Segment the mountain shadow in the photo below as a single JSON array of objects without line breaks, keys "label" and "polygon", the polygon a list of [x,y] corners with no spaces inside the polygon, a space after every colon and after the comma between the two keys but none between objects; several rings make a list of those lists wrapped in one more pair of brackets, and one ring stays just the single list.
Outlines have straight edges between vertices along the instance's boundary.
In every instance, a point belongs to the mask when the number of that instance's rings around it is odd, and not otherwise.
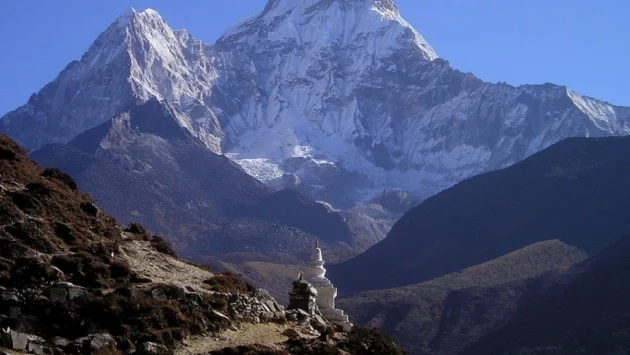
[{"label": "mountain shadow", "polygon": [[603,252],[580,264],[575,271],[578,275],[557,284],[546,292],[521,300],[516,314],[506,326],[487,335],[475,344],[464,350],[462,354],[623,354],[630,351],[630,281],[628,274],[630,263],[630,237],[625,237]]},{"label": "mountain shadow", "polygon": [[568,138],[519,163],[504,169],[487,173],[468,179],[428,199],[404,215],[394,226],[386,238],[357,257],[329,268],[330,276],[342,291],[349,292],[396,287],[421,282],[490,260],[539,241],[557,239],[569,245],[578,247],[591,255],[602,250],[630,231],[630,137],[610,137],[606,138]]}]

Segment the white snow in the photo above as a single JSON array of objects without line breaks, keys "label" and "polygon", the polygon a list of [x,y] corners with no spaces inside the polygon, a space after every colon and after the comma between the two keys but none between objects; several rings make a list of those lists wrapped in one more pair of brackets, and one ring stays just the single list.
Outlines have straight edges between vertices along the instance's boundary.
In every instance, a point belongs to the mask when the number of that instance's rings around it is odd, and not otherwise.
[{"label": "white snow", "polygon": [[[154,9],[138,12],[132,9],[120,16],[95,42],[77,64],[59,76],[49,111],[38,111],[28,104],[18,110],[17,118],[46,121],[21,134],[34,148],[53,141],[67,141],[82,132],[112,117],[131,104],[155,97],[168,101],[182,125],[214,152],[227,155],[253,176],[264,182],[272,182],[287,173],[287,159],[298,158],[308,161],[307,167],[293,171],[301,181],[312,181],[312,190],[329,188],[325,177],[338,168],[357,173],[358,190],[352,198],[369,199],[388,189],[404,189],[425,197],[477,173],[511,164],[566,137],[630,134],[630,112],[554,85],[528,85],[519,87],[484,83],[470,74],[459,73],[440,63],[437,54],[392,5],[376,0],[353,1],[275,0],[275,5],[227,31],[215,46],[203,44],[185,31],[173,31]],[[377,143],[391,154],[393,167],[387,170],[374,164]],[[356,144],[354,140],[363,140],[365,147]],[[15,127],[24,125],[16,118]]]}]

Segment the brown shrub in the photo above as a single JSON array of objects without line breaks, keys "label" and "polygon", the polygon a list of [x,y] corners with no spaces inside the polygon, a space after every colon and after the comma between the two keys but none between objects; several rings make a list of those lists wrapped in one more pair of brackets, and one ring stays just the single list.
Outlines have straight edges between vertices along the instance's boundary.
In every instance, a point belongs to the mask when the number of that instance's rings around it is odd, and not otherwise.
[{"label": "brown shrub", "polygon": [[125,262],[116,260],[117,261],[113,261],[110,265],[111,276],[114,278],[129,278],[132,272],[131,268],[129,264]]},{"label": "brown shrub", "polygon": [[132,221],[124,230],[124,231],[132,234],[143,234],[147,233],[147,232],[144,227],[143,228],[140,224],[133,222]]},{"label": "brown shrub", "polygon": [[55,222],[54,227],[55,232],[55,236],[62,240],[67,244],[70,245],[74,245],[77,243],[77,239],[74,232],[67,224],[59,222]]},{"label": "brown shrub", "polygon": [[80,204],[80,206],[81,210],[91,217],[96,217],[100,214],[100,210],[96,205],[91,202],[84,202]]},{"label": "brown shrub", "polygon": [[150,241],[152,247],[157,251],[164,254],[169,255],[173,257],[177,257],[176,253],[173,249],[171,245],[171,244],[166,241],[161,237],[157,236],[153,236]]},{"label": "brown shrub", "polygon": [[42,260],[36,257],[19,257],[15,262],[10,271],[10,275],[11,283],[15,285],[22,285],[24,286],[34,284],[39,284],[46,282],[57,281],[55,274],[49,264]]},{"label": "brown shrub", "polygon": [[256,290],[253,286],[247,283],[241,278],[230,272],[227,272],[222,274],[217,274],[213,277],[207,280],[204,280],[204,283],[212,287],[214,291],[225,293],[252,293]]},{"label": "brown shrub", "polygon": [[[108,256],[97,257],[85,251],[81,251],[76,253],[56,255],[52,258],[52,264],[64,272],[64,274],[68,277],[69,281],[77,285],[93,288],[112,287],[117,283],[127,282],[131,271],[128,265],[118,262],[107,263]],[[114,269],[116,276],[112,275],[112,266]],[[111,279],[116,277],[117,280]]]},{"label": "brown shrub", "polygon": [[8,193],[11,198],[13,203],[20,209],[26,211],[32,210],[36,208],[41,206],[41,203],[34,198],[34,197],[27,193],[23,191],[13,191]]},{"label": "brown shrub", "polygon": [[49,196],[51,196],[50,195],[52,191],[49,187],[44,184],[40,182],[33,182],[35,183],[30,183],[26,185],[26,190],[33,195],[42,197]]},{"label": "brown shrub", "polygon": [[376,328],[370,328],[354,327],[348,335],[347,339],[341,344],[342,348],[352,354],[361,355],[403,355],[407,353],[397,346],[389,335]]},{"label": "brown shrub", "polygon": [[200,269],[208,272],[212,272],[212,267],[208,264],[192,264],[195,266]]},{"label": "brown shrub", "polygon": [[1,147],[0,148],[0,159],[3,160],[14,160],[16,159],[16,155],[15,151],[12,150],[7,148]]},{"label": "brown shrub", "polygon": [[41,176],[49,179],[53,179],[61,183],[66,186],[72,190],[76,191],[78,187],[76,183],[72,177],[66,173],[62,172],[55,168],[48,168],[43,170]]}]

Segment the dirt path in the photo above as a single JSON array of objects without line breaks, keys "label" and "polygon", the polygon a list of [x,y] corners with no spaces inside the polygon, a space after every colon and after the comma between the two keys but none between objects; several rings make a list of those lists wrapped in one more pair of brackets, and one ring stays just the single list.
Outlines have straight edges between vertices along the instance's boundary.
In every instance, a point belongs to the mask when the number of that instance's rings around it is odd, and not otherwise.
[{"label": "dirt path", "polygon": [[203,281],[213,277],[213,274],[197,267],[175,259],[158,252],[150,246],[149,242],[135,241],[129,241],[121,244],[121,257],[128,262],[133,270],[137,272],[140,276],[148,278],[157,283],[161,282],[174,284],[179,286],[192,288],[198,291],[208,290],[208,286],[203,283]]},{"label": "dirt path", "polygon": [[228,330],[216,336],[207,336],[191,337],[184,342],[184,346],[175,352],[176,355],[187,355],[198,354],[220,349],[227,347],[232,347],[257,343],[266,345],[284,342],[289,338],[281,334],[288,327],[281,325],[269,323],[267,324],[243,324],[241,330],[236,331]]}]

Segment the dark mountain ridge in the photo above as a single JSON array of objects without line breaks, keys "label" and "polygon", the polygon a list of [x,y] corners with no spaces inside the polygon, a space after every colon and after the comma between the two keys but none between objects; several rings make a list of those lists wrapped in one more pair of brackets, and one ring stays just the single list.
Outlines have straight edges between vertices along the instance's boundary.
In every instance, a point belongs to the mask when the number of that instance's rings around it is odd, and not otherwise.
[{"label": "dark mountain ridge", "polygon": [[[551,239],[558,239],[570,245],[576,246],[591,254],[599,252],[627,233],[629,229],[630,189],[630,137],[612,137],[608,138],[568,138],[508,168],[483,174],[464,181],[428,199],[407,213],[394,225],[387,238],[353,259],[330,267],[330,274],[340,289],[348,292],[395,287],[424,281],[495,258],[539,241]],[[380,265],[369,273],[364,272],[371,265]]]},{"label": "dark mountain ridge", "polygon": [[[421,283],[402,287],[364,292],[347,298],[339,299],[337,303],[360,325],[377,326],[392,335],[397,342],[416,355],[448,355],[457,353],[487,334],[504,326],[517,311],[522,298],[529,297],[562,280],[569,279],[571,267],[585,260],[586,256],[580,249],[556,240],[548,240],[531,245],[487,262],[480,264]],[[480,352],[480,354],[495,354],[492,352]]]},{"label": "dark mountain ridge", "polygon": [[564,282],[559,282],[547,292],[530,297],[524,297],[519,302],[518,311],[508,324],[495,332],[488,334],[475,344],[464,350],[462,354],[500,353],[505,354],[622,354],[630,351],[630,282],[627,275],[630,268],[630,235],[617,242],[603,252],[576,266],[573,272]]}]

